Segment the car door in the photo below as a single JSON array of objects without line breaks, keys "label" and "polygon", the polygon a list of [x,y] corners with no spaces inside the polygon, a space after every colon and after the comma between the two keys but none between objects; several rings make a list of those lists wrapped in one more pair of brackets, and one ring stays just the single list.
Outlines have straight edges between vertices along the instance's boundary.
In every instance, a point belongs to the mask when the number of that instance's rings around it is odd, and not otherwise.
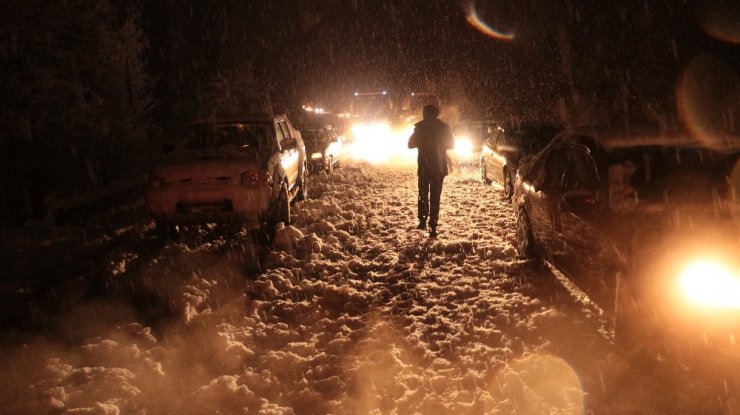
[{"label": "car door", "polygon": [[282,138],[280,141],[280,161],[284,172],[288,180],[288,184],[291,189],[294,186],[298,179],[300,172],[300,160],[299,143],[297,139],[293,134],[286,121],[281,119],[276,124],[276,131],[279,130],[278,137],[282,134]]},{"label": "car door", "polygon": [[486,167],[487,174],[495,181],[501,184],[504,184],[503,175],[503,166],[505,163],[505,159],[504,159],[500,149],[506,147],[506,133],[502,128],[497,127],[493,134],[490,141],[491,152],[489,155]]},{"label": "car door", "polygon": [[561,146],[552,148],[549,154],[544,155],[545,159],[541,169],[534,169],[531,173],[537,177],[530,177],[531,189],[527,198],[527,212],[529,216],[531,228],[536,244],[542,252],[547,260],[556,263],[562,243],[562,228],[558,222],[559,217],[554,214],[559,196],[559,188],[564,172],[566,161],[565,149]]},{"label": "car door", "polygon": [[602,191],[603,183],[589,148],[578,144],[566,145],[567,163],[560,187],[561,191],[555,213],[558,217],[557,224],[560,229],[560,251],[558,261],[560,267],[597,303],[608,304],[615,284],[614,275],[615,265],[619,262],[618,253],[608,235],[604,215],[609,213],[605,206],[606,202]]}]

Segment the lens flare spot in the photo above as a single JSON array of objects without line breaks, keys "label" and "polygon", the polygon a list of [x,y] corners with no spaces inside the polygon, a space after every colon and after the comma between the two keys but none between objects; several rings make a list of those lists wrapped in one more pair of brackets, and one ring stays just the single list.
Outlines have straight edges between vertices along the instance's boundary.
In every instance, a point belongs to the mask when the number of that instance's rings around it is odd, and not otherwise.
[{"label": "lens flare spot", "polygon": [[731,132],[738,130],[736,123],[740,113],[740,76],[728,65],[719,59],[709,55],[695,57],[684,71],[676,93],[677,105],[681,122],[694,138],[700,141],[705,145],[719,150],[737,148],[738,137]]},{"label": "lens flare spot", "polygon": [[481,19],[476,10],[474,3],[470,2],[465,7],[467,23],[474,28],[485,35],[497,40],[506,41],[512,41],[515,37],[513,33],[507,33],[495,29]]},{"label": "lens flare spot", "polygon": [[497,375],[494,384],[496,389],[491,392],[495,394],[502,393],[501,399],[511,399],[517,402],[517,413],[541,413],[543,408],[549,408],[549,413],[584,414],[584,392],[579,377],[573,368],[563,360],[555,356],[547,355],[531,354],[512,362],[502,369]]},{"label": "lens flare spot", "polygon": [[705,32],[709,35],[719,40],[730,43],[740,44],[740,19],[737,18],[740,16],[740,3],[733,1],[707,1],[703,2],[697,2],[695,11],[696,19]]}]

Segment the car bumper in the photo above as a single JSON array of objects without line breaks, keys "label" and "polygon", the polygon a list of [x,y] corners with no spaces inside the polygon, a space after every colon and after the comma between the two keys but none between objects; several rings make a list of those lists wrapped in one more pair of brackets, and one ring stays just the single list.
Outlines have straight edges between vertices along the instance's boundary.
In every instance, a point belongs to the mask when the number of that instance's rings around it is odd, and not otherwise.
[{"label": "car bumper", "polygon": [[236,222],[258,223],[269,208],[271,196],[271,190],[268,186],[260,187],[246,187],[237,185],[221,186],[206,186],[171,185],[160,188],[149,188],[146,193],[146,204],[152,218],[164,220],[177,225],[182,225],[215,222],[225,223]]}]

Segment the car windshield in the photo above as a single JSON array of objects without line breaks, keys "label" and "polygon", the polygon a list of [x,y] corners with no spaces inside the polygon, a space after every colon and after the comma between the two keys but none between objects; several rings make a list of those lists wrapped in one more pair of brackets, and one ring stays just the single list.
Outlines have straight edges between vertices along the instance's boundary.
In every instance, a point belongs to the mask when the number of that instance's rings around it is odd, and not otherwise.
[{"label": "car windshield", "polygon": [[229,123],[197,124],[190,127],[186,130],[183,140],[181,144],[181,148],[187,150],[195,150],[216,149],[228,146],[236,146],[242,148],[258,149],[268,142],[272,126],[266,122],[257,122],[253,123]]}]

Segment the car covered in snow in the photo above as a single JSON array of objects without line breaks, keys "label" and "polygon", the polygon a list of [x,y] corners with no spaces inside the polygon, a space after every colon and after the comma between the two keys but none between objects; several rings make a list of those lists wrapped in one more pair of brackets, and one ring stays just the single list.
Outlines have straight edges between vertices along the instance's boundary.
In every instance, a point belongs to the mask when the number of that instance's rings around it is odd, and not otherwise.
[{"label": "car covered in snow", "polygon": [[513,185],[520,158],[533,154],[543,149],[557,133],[561,131],[562,127],[556,124],[530,122],[522,123],[501,124],[495,127],[482,145],[480,160],[481,177],[484,183],[489,184],[495,181],[504,187],[504,194],[507,199],[511,199],[513,192]]},{"label": "car covered in snow", "polygon": [[616,339],[624,344],[664,348],[674,346],[692,350],[691,343],[740,356],[734,340],[740,329],[740,250],[738,226],[738,140],[697,140],[683,133],[634,128],[628,133],[595,128],[565,130],[540,152],[523,160],[518,172],[514,198],[516,215],[516,248],[520,255],[537,261],[545,260],[562,273],[614,318]]},{"label": "car covered in snow", "polygon": [[300,132],[293,127],[285,115],[250,114],[242,116],[204,119],[194,122],[187,127],[180,142],[161,163],[150,171],[146,196],[146,205],[155,222],[158,236],[165,238],[179,225],[211,223],[233,223],[263,230],[266,235],[272,235],[278,222],[288,223],[290,216],[290,201],[305,198],[307,193],[307,176],[305,148]]},{"label": "car covered in snow", "polygon": [[323,171],[329,174],[333,172],[334,168],[339,167],[342,154],[343,139],[335,131],[331,126],[327,125],[318,127],[314,126],[300,128],[305,145],[308,162],[309,172],[316,174]]}]

